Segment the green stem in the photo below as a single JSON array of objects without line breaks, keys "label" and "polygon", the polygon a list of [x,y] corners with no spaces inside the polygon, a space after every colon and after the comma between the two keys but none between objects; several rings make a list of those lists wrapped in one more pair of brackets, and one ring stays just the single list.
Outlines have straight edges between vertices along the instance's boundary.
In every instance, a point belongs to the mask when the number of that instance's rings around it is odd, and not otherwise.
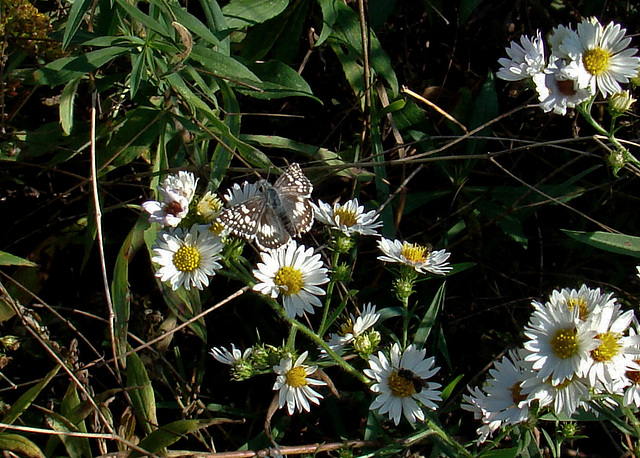
[{"label": "green stem", "polygon": [[[327,319],[334,287],[335,287],[336,281],[332,278],[329,283],[327,287],[325,304],[324,305],[322,319],[319,328],[318,335],[321,339],[326,331],[326,323]],[[332,253],[331,268],[334,269],[338,264],[340,254],[337,250]]]},{"label": "green stem", "polygon": [[288,316],[283,308],[276,300],[265,297],[265,298],[277,314],[286,320],[291,326],[296,328],[314,343],[323,349],[336,364],[362,382],[368,385],[371,382],[363,374],[348,363],[329,347],[325,341],[321,338],[312,330],[297,320]]}]

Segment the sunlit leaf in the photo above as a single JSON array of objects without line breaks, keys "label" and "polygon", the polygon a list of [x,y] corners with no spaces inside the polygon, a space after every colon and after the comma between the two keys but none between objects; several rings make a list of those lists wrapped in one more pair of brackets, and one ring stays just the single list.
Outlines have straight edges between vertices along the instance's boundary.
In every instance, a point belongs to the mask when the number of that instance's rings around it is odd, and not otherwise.
[{"label": "sunlit leaf", "polygon": [[38,265],[35,263],[30,261],[6,252],[0,251],[0,265],[8,266],[10,265],[31,267],[35,267]]},{"label": "sunlit leaf", "polygon": [[611,252],[630,256],[640,258],[640,237],[632,236],[628,235],[603,232],[586,232],[566,230],[561,230],[572,238],[588,245]]}]

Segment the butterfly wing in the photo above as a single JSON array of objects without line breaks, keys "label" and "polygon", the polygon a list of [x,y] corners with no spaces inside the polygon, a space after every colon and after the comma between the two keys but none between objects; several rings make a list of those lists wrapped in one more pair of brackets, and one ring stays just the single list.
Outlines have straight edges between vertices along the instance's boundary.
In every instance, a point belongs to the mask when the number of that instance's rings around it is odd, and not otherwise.
[{"label": "butterfly wing", "polygon": [[255,233],[255,238],[257,246],[262,250],[279,248],[281,246],[289,242],[291,238],[289,232],[285,226],[285,222],[279,217],[275,210],[267,205],[259,219],[257,229]]},{"label": "butterfly wing", "polygon": [[273,186],[282,193],[300,195],[309,199],[313,190],[313,186],[310,180],[306,176],[300,167],[298,163],[292,163],[286,170],[277,180]]},{"label": "butterfly wing", "polygon": [[274,187],[278,193],[287,230],[291,235],[296,236],[309,231],[314,221],[314,211],[309,199],[313,190],[313,186],[310,180],[306,177],[299,164],[293,163],[277,180]]},{"label": "butterfly wing", "polygon": [[219,218],[222,224],[233,234],[247,239],[252,240],[256,234],[261,220],[266,210],[266,203],[263,195],[259,194],[235,205],[222,213]]}]

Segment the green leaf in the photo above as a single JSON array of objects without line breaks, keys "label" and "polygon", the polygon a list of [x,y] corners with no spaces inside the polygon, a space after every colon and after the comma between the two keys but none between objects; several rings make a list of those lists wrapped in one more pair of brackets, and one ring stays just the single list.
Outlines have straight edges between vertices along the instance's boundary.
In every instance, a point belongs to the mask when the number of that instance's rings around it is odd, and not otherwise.
[{"label": "green leaf", "polygon": [[135,352],[127,356],[126,385],[130,390],[128,391],[132,402],[133,409],[138,418],[140,424],[147,435],[153,431],[158,423],[157,419],[155,395],[153,388],[146,369],[140,358]]},{"label": "green leaf", "polygon": [[29,458],[45,458],[45,456],[39,447],[31,441],[20,435],[9,433],[4,433],[0,433],[0,450],[6,451],[17,452],[21,456]]},{"label": "green leaf", "polygon": [[[213,191],[217,190],[226,175],[232,159],[232,153],[224,146],[234,141],[230,136],[223,136],[222,141],[217,144],[210,162],[210,173],[208,190]],[[226,82],[221,82],[220,89],[223,98],[223,102],[227,113],[240,113],[239,105],[235,94]],[[224,122],[228,126],[230,134],[235,137],[240,133],[241,115],[236,115],[228,114]]]},{"label": "green leaf", "polygon": [[484,458],[515,458],[519,456],[520,450],[516,447],[512,448],[495,450],[491,450],[483,453],[478,456]]},{"label": "green leaf", "polygon": [[111,290],[115,319],[114,327],[115,335],[115,345],[118,356],[126,351],[128,326],[130,313],[130,302],[131,300],[128,277],[129,271],[129,264],[133,257],[144,244],[144,231],[149,228],[148,220],[143,216],[141,216],[129,233],[121,247],[117,257],[113,273],[113,277],[111,285]]},{"label": "green leaf", "polygon": [[[63,444],[70,458],[79,458],[92,456],[90,446],[87,438],[71,436],[63,434],[58,437]],[[47,423],[53,430],[61,432],[80,432],[78,428],[68,419],[54,412],[48,413]]]},{"label": "green leaf", "polygon": [[[333,50],[339,58],[346,76],[356,95],[364,94],[364,72],[362,64],[363,54],[362,40],[359,19],[357,13],[340,0],[330,0],[334,4],[330,6],[323,6],[323,12],[331,16],[331,20],[335,20],[329,42]],[[369,38],[370,54],[370,64],[372,69],[386,80],[391,90],[390,98],[395,99],[399,91],[399,86],[396,75],[391,65],[391,61],[374,33],[370,32]]]},{"label": "green leaf", "polygon": [[130,48],[126,47],[113,46],[111,47],[100,49],[75,57],[70,57],[62,58],[52,62],[44,67],[30,73],[23,74],[26,83],[30,84],[55,86],[66,83],[75,78],[78,78],[96,70],[120,55],[130,52]]},{"label": "green leaf", "polygon": [[207,26],[194,16],[186,11],[185,9],[180,7],[178,3],[170,3],[169,6],[175,17],[176,21],[188,29],[192,33],[197,35],[217,47],[221,45],[220,41]]},{"label": "green leaf", "polygon": [[[162,449],[171,445],[180,439],[186,434],[208,427],[219,422],[219,420],[180,420],[164,425],[144,438],[138,445],[143,449],[151,453],[158,452]],[[136,458],[142,456],[139,451],[132,451],[128,458]]]},{"label": "green leaf", "polygon": [[630,256],[640,258],[640,237],[602,232],[586,232],[566,230],[561,230],[572,238],[588,245],[611,252]]},{"label": "green leaf", "polygon": [[79,83],[83,77],[79,77],[68,82],[65,86],[61,94],[59,107],[60,123],[65,135],[70,135],[73,124],[74,100]]},{"label": "green leaf", "polygon": [[228,27],[233,29],[237,29],[262,23],[278,15],[284,11],[289,4],[289,0],[233,0],[223,7],[222,10],[226,18]]},{"label": "green leaf", "polygon": [[321,103],[321,101],[314,96],[310,87],[306,81],[292,68],[278,61],[269,61],[262,63],[254,63],[250,68],[263,82],[257,86],[263,91],[252,91],[243,87],[239,87],[238,91],[258,99],[266,99],[268,100],[286,97],[293,97],[298,96],[309,97]]},{"label": "green leaf", "polygon": [[[499,115],[498,99],[495,84],[495,79],[492,72],[489,71],[486,79],[481,88],[479,93],[474,102],[474,107],[469,124],[470,130],[474,129],[486,123]],[[481,152],[487,140],[470,140],[467,146],[467,154],[477,154]],[[482,137],[488,137],[492,131],[490,126],[483,129],[475,135]]]},{"label": "green leaf", "polygon": [[143,12],[131,4],[126,0],[116,0],[116,3],[126,11],[128,15],[139,22],[146,27],[156,32],[162,36],[171,40],[173,39],[173,33],[171,28],[167,27]]},{"label": "green leaf", "polygon": [[1,251],[0,252],[0,265],[8,266],[10,265],[30,267],[35,267],[38,265],[35,263],[27,260],[17,256]]},{"label": "green leaf", "polygon": [[40,393],[49,383],[58,372],[61,366],[56,365],[47,375],[34,386],[25,392],[17,401],[12,404],[10,409],[5,414],[2,420],[2,423],[9,424],[13,424],[22,414],[30,406]]},{"label": "green leaf", "polygon": [[146,67],[145,63],[149,56],[149,48],[144,47],[141,53],[131,53],[132,68],[129,79],[130,97],[134,98],[137,91],[144,76],[146,76]]},{"label": "green leaf", "polygon": [[62,49],[65,50],[69,45],[83,20],[84,15],[93,3],[93,0],[77,0],[73,2],[67,21],[62,42]]},{"label": "green leaf", "polygon": [[436,294],[422,319],[414,338],[413,343],[419,348],[423,348],[434,325],[439,311],[443,308],[446,288],[446,282],[443,282]]},{"label": "green leaf", "polygon": [[209,72],[215,76],[221,78],[248,86],[254,90],[258,90],[257,87],[261,82],[260,78],[248,68],[237,60],[202,45],[198,45],[193,47],[192,51],[189,57],[198,62]]}]

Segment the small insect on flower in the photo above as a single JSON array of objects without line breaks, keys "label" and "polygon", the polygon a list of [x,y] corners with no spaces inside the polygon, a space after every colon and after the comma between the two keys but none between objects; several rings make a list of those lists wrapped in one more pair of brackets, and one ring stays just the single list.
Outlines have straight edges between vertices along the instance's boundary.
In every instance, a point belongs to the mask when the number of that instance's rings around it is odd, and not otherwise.
[{"label": "small insect on flower", "polygon": [[235,235],[251,240],[255,239],[258,247],[264,250],[278,248],[287,243],[291,239],[309,231],[314,221],[314,211],[310,201],[313,186],[311,182],[304,174],[298,163],[292,163],[273,185],[265,180],[259,180],[257,194],[238,203],[223,212],[220,217],[220,221]]},{"label": "small insect on flower", "polygon": [[399,369],[397,373],[399,376],[412,383],[414,387],[416,393],[420,393],[423,388],[429,388],[429,382],[428,382],[417,375],[410,370],[406,369]]}]

